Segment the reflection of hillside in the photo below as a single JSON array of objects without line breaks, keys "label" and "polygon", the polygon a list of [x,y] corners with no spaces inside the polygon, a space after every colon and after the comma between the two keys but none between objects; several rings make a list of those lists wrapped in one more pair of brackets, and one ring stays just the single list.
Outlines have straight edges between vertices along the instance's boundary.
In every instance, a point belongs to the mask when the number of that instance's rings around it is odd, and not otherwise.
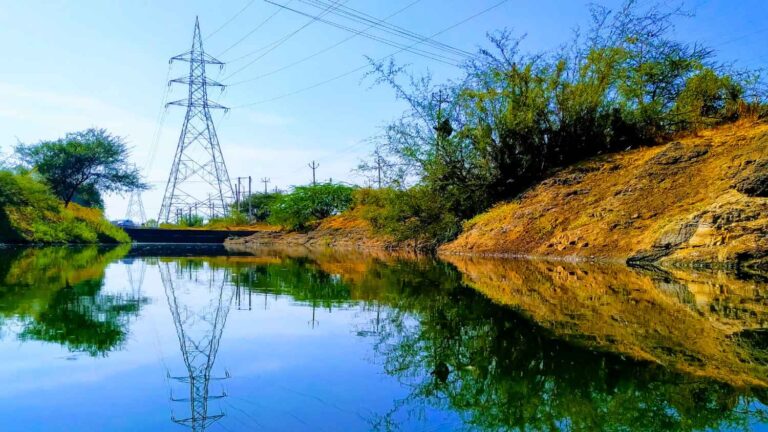
[{"label": "reflection of hillside", "polygon": [[619,353],[638,359],[654,361],[684,372],[709,377],[736,385],[768,386],[768,363],[753,362],[757,353],[744,349],[744,345],[736,343],[730,335],[741,330],[765,325],[768,311],[765,298],[755,284],[734,279],[722,274],[679,273],[675,275],[636,270],[621,266],[578,265],[574,263],[470,258],[453,256],[446,258],[463,272],[465,282],[498,303],[516,308],[532,320],[550,330],[556,335],[586,346]]},{"label": "reflection of hillside", "polygon": [[[759,304],[748,285],[731,284],[731,290],[716,289],[730,301],[740,294],[739,305],[758,314],[748,323],[710,308],[717,296],[689,291],[689,283],[679,276],[607,266],[583,267],[565,263],[457,261],[456,266],[430,258],[299,249],[255,249],[252,257],[184,258],[180,268],[191,275],[207,265],[230,269],[229,282],[242,292],[282,296],[306,307],[346,308],[354,306],[366,311],[354,325],[355,334],[372,344],[372,360],[401,384],[407,395],[393,402],[390,410],[369,416],[371,430],[390,430],[435,410],[457,413],[467,430],[708,430],[730,427],[743,428],[766,417],[755,395],[765,399],[765,389],[745,389],[746,384],[764,385],[764,367],[755,349],[766,344],[765,334],[754,331],[761,321]],[[751,329],[734,338],[735,331]]]},{"label": "reflection of hillside", "polygon": [[95,355],[103,355],[119,346],[126,339],[128,320],[137,314],[145,299],[132,294],[102,294],[104,271],[107,265],[123,256],[128,250],[128,246],[105,249],[94,246],[79,248],[58,247],[13,249],[0,260],[0,314],[4,321],[15,320],[22,326],[16,335],[22,340],[38,340],[57,343],[65,346],[72,351],[80,351]]}]

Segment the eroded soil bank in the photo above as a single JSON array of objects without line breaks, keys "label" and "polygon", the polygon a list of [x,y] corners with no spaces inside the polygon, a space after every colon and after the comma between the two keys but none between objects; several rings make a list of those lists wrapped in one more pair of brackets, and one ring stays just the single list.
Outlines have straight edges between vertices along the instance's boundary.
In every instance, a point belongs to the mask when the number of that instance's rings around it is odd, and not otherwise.
[{"label": "eroded soil bank", "polygon": [[655,262],[664,265],[721,266],[765,266],[768,262],[768,126],[737,124],[706,131],[697,136],[654,147],[644,148],[593,158],[559,172],[530,190],[518,200],[500,205],[466,223],[463,233],[455,240],[439,249],[443,254],[514,255],[581,258],[639,263]]}]

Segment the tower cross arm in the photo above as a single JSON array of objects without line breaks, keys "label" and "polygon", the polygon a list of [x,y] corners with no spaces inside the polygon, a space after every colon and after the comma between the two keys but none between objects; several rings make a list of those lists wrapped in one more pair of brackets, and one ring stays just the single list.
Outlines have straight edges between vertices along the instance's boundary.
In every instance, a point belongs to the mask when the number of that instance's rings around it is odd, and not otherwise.
[{"label": "tower cross arm", "polygon": [[176,61],[190,62],[194,62],[218,65],[223,68],[224,63],[219,60],[208,54],[203,52],[198,52],[189,51],[170,58],[169,63]]},{"label": "tower cross arm", "polygon": [[215,109],[223,109],[226,113],[230,109],[227,107],[212,101],[204,101],[184,99],[181,100],[173,101],[166,104],[166,107],[171,105],[176,106],[200,108]]},{"label": "tower cross arm", "polygon": [[214,80],[204,77],[203,79],[195,78],[191,78],[188,76],[180,77],[169,81],[169,85],[173,83],[184,84],[205,85],[211,87],[220,87],[224,88],[226,85]]}]

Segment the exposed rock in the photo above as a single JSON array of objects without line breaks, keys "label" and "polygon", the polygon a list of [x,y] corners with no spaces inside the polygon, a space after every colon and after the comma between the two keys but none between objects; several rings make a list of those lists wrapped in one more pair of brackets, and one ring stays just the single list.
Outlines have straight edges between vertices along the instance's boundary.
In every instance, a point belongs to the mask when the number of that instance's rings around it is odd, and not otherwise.
[{"label": "exposed rock", "polygon": [[[698,135],[667,144],[604,155],[554,173],[553,177],[530,189],[517,201],[497,206],[465,224],[465,231],[453,242],[441,247],[440,253],[528,256],[551,256],[565,258],[603,259],[639,263],[656,262],[663,266],[768,267],[768,201],[764,197],[768,164],[768,125],[741,123],[703,131]],[[590,247],[578,247],[587,242]]]},{"label": "exposed rock", "polygon": [[698,228],[700,216],[696,216],[692,220],[679,224],[673,224],[658,237],[651,249],[640,251],[626,260],[630,264],[634,264],[642,262],[654,262],[668,255],[678,247],[689,240],[694,234]]},{"label": "exposed rock", "polygon": [[768,160],[762,160],[762,161],[755,163],[752,168],[748,170],[745,174],[741,176],[735,185],[736,190],[750,197],[768,197]]},{"label": "exposed rock", "polygon": [[690,162],[705,156],[709,151],[709,146],[697,145],[691,148],[684,146],[680,141],[668,144],[667,148],[653,158],[652,163],[659,165],[674,165],[686,162]]}]

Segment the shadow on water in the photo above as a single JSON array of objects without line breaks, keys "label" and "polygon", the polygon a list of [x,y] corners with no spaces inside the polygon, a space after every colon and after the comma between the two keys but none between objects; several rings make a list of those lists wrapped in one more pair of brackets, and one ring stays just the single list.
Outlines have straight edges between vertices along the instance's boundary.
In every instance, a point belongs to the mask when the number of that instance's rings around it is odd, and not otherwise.
[{"label": "shadow on water", "polygon": [[23,326],[17,337],[59,343],[73,350],[100,356],[120,347],[131,321],[145,301],[138,290],[134,297],[101,293],[105,265],[120,258],[158,267],[169,310],[175,326],[185,371],[170,371],[173,400],[184,403],[186,415],[173,416],[173,420],[201,432],[223,417],[224,412],[208,411],[208,401],[227,396],[211,383],[230,377],[228,371],[214,368],[230,308],[253,310],[271,299],[284,298],[312,311],[307,323],[316,325],[315,309],[352,309],[364,311],[364,320],[349,323],[355,337],[365,341],[373,354],[371,362],[406,391],[393,396],[390,408],[366,415],[368,430],[405,430],[435,411],[455,413],[459,420],[451,429],[480,430],[746,430],[766,421],[768,377],[768,285],[758,277],[746,279],[722,272],[663,272],[618,266],[448,257],[445,261],[427,257],[291,249],[233,250],[215,256],[210,250],[163,251],[163,257],[147,251],[51,248],[14,250],[0,259],[0,314],[8,321],[15,317]]}]

